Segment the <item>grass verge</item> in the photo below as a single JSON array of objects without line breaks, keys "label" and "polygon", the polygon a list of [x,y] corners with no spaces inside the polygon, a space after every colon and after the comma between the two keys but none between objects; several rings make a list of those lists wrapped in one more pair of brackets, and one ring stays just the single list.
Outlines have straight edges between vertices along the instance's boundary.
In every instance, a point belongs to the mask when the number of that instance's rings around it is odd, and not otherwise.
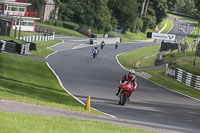
[{"label": "grass verge", "polygon": [[158,45],[153,45],[155,46],[151,46],[135,50],[125,53],[119,56],[118,57],[118,58],[122,65],[128,68],[138,68],[145,67],[154,66],[154,61],[157,55],[158,51],[158,49],[161,47]]},{"label": "grass verge", "polygon": [[174,62],[175,67],[176,67],[180,68],[186,71],[196,75],[200,75],[200,59],[198,56],[196,59],[196,63],[194,66],[193,64],[195,52],[193,51],[182,53],[184,52],[179,52],[173,51],[175,52],[171,52],[167,54],[165,58],[164,57],[165,62],[174,61],[175,63]]},{"label": "grass verge", "polygon": [[36,43],[37,47],[37,51],[32,50],[30,51],[30,55],[33,56],[44,58],[55,51],[48,49],[46,48],[54,45],[58,43],[60,43],[63,41],[56,39],[55,40],[47,41],[37,42],[33,42]]},{"label": "grass verge", "polygon": [[19,40],[13,37],[4,36],[0,36],[0,40],[6,40],[4,41],[12,40],[17,43],[20,44],[27,44],[25,41]]},{"label": "grass verge", "polygon": [[[157,53],[159,46],[151,46],[147,47],[139,49],[125,53],[117,57],[122,65],[127,68],[135,68],[146,67],[154,66],[155,54],[157,54]],[[179,82],[172,78],[168,77],[165,76],[165,69],[151,70],[137,70],[136,68],[136,71],[140,71],[141,72],[143,71],[148,73],[152,75],[152,78],[149,79],[165,87],[182,93],[196,98],[199,99],[200,99],[200,91],[196,89],[189,87]],[[197,74],[200,72],[198,66],[191,67],[187,65],[187,61],[191,61],[192,52],[189,52],[184,54],[175,52],[175,55],[169,56],[166,60],[166,61],[175,60],[183,63],[179,63],[178,67],[183,68],[181,69],[186,70],[186,65],[187,67],[187,70],[191,70],[191,71]],[[135,64],[139,61],[140,61],[140,65],[137,67]],[[199,60],[198,65],[200,65],[200,61]]]},{"label": "grass verge", "polygon": [[152,70],[141,70],[148,73],[152,75],[151,79],[150,77],[149,79],[165,87],[187,95],[195,98],[200,99],[200,91],[196,89],[189,87],[175,80],[174,78],[168,77],[165,76],[165,71],[167,70],[163,69],[156,69]]},{"label": "grass verge", "polygon": [[164,18],[166,19],[162,19],[164,20],[158,24],[158,29],[161,30],[165,25],[167,21],[167,18]]},{"label": "grass verge", "polygon": [[64,35],[69,36],[84,37],[88,37],[84,35],[79,33],[80,32],[77,32],[73,30],[68,29],[60,27],[48,25],[41,23],[37,23],[37,25],[41,26],[45,26],[50,28],[54,30],[55,30],[56,34]]},{"label": "grass verge", "polygon": [[168,33],[171,29],[173,25],[173,22],[171,20],[167,19],[167,24],[166,28],[161,32],[164,33]]},{"label": "grass verge", "polygon": [[[124,41],[127,42],[128,41],[129,42],[133,42],[139,40],[148,40],[149,38],[148,39],[146,33],[140,32],[136,33],[126,32],[126,34],[121,34],[122,42]],[[152,30],[148,29],[147,32],[152,32]]]},{"label": "grass verge", "polygon": [[64,132],[69,133],[150,133],[150,132],[138,129],[134,129],[126,127],[114,125],[114,124],[107,123],[88,120],[84,120],[72,118],[58,117],[44,116],[34,115],[18,114],[12,113],[0,112],[1,119],[0,122],[0,126],[1,132],[6,133],[36,133],[34,132],[41,133],[51,133],[49,132],[58,133]]},{"label": "grass verge", "polygon": [[[18,101],[42,105],[50,106],[67,109],[86,113],[88,112],[84,110],[84,106],[78,102],[71,96],[67,93],[64,90],[60,85],[57,80],[55,76],[47,66],[45,62],[40,61],[16,56],[3,53],[0,53],[0,60],[1,58],[0,67],[0,74],[1,72],[0,79],[0,99],[4,99]],[[92,110],[91,113],[99,114],[101,114],[97,112]]]},{"label": "grass verge", "polygon": [[[21,37],[28,36],[42,36],[43,34],[36,32],[35,32],[21,31],[20,34]],[[14,37],[14,32],[16,31],[12,30],[11,31],[10,36],[13,37]],[[19,31],[16,32],[16,37],[18,37],[19,33]]]}]

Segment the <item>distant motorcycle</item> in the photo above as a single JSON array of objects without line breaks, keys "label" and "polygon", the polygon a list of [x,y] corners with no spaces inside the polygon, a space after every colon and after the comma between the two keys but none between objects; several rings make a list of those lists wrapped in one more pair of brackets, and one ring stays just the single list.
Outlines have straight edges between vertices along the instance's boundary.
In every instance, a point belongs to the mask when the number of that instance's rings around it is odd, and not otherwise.
[{"label": "distant motorcycle", "polygon": [[132,83],[127,83],[129,84],[126,83],[122,85],[119,97],[119,104],[121,105],[125,105],[126,102],[130,95],[134,90],[134,87]]},{"label": "distant motorcycle", "polygon": [[118,41],[115,45],[115,49],[118,49],[119,45]]},{"label": "distant motorcycle", "polygon": [[101,41],[101,49],[103,49],[105,45],[105,44],[104,40],[102,43]]},{"label": "distant motorcycle", "polygon": [[94,46],[96,47],[92,49],[92,55],[94,59],[95,59],[98,54],[99,51],[97,46]]},{"label": "distant motorcycle", "polygon": [[98,53],[95,52],[92,54],[94,59],[95,59]]},{"label": "distant motorcycle", "polygon": [[98,53],[97,49],[96,51],[95,49],[92,53],[93,59],[95,59],[97,57]]}]

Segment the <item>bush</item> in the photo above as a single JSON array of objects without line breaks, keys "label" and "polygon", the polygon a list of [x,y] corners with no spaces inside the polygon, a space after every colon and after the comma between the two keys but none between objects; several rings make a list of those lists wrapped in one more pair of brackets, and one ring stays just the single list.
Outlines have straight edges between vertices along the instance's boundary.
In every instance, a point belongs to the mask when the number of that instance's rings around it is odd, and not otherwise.
[{"label": "bush", "polygon": [[66,28],[74,30],[78,31],[77,30],[79,29],[79,25],[75,23],[71,22],[63,22],[63,27]]},{"label": "bush", "polygon": [[80,29],[83,31],[88,31],[88,29],[91,29],[92,33],[99,34],[103,34],[104,32],[103,28],[102,30],[94,28],[93,26],[89,26],[85,24],[80,24]]},{"label": "bush", "polygon": [[143,20],[141,18],[137,18],[136,20],[135,27],[135,32],[134,30],[135,33],[139,32],[143,30]]},{"label": "bush", "polygon": [[67,22],[61,21],[57,20],[59,21],[56,21],[55,26],[57,26],[69,29],[77,31],[79,29],[79,25],[75,23],[71,22]]},{"label": "bush", "polygon": [[63,21],[61,21],[57,20],[55,24],[55,26],[63,27]]}]

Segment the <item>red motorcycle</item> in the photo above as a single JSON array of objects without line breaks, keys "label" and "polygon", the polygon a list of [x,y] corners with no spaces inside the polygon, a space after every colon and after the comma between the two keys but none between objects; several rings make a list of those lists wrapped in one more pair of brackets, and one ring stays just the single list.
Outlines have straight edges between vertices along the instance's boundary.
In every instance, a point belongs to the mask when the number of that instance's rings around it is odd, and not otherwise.
[{"label": "red motorcycle", "polygon": [[122,85],[119,97],[119,104],[124,105],[125,105],[126,102],[130,95],[134,90],[134,87],[132,83],[127,83],[129,84],[126,83]]}]

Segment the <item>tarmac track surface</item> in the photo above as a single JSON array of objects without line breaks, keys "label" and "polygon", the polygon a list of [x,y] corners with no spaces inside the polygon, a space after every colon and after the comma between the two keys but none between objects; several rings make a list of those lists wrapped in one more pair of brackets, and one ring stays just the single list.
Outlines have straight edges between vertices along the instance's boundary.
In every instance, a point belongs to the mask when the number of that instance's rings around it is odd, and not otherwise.
[{"label": "tarmac track surface", "polygon": [[[51,48],[60,51],[52,55],[47,58],[47,61],[54,70],[61,80],[65,88],[71,93],[85,103],[86,103],[87,97],[91,95],[91,106],[96,109],[103,112],[107,113],[116,117],[121,118],[132,121],[136,121],[150,127],[157,128],[165,129],[169,131],[183,132],[188,133],[199,133],[200,129],[199,125],[200,121],[200,102],[157,85],[150,81],[138,76],[137,77],[138,88],[132,96],[129,103],[128,101],[125,106],[118,105],[118,97],[115,96],[121,77],[128,72],[122,69],[115,58],[116,55],[124,52],[156,44],[151,42],[147,42],[128,44],[121,44],[117,50],[114,49],[114,45],[106,45],[102,51],[101,49],[97,58],[95,59],[92,58],[91,53],[92,47],[88,47],[76,49],[71,49],[79,44],[73,42],[80,42],[81,38],[73,38],[74,40],[72,42],[71,38],[67,38],[63,37],[64,43]],[[62,51],[63,48],[67,49]]]}]

